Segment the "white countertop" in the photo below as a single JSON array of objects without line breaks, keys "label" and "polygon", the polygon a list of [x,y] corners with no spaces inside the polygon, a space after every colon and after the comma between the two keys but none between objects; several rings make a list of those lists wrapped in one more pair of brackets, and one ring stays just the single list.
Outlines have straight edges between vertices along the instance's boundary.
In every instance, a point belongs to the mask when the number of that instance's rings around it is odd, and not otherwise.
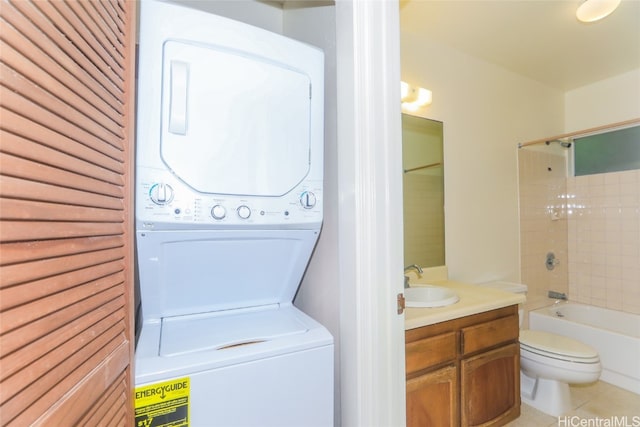
[{"label": "white countertop", "polygon": [[431,308],[405,308],[405,330],[412,329],[483,312],[525,302],[526,298],[524,294],[515,294],[492,288],[446,280],[433,280],[425,277],[411,280],[411,287],[418,287],[425,284],[440,286],[452,289],[458,294],[460,301],[448,306]]}]

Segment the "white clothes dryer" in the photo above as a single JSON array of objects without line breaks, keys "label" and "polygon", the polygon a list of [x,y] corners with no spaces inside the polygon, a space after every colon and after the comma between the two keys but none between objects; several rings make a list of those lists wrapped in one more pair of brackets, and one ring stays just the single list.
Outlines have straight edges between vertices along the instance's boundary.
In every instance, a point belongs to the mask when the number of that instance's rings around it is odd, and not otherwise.
[{"label": "white clothes dryer", "polygon": [[140,12],[136,173],[136,243],[142,319],[135,355],[136,426],[327,426],[333,424],[333,338],[323,326],[291,304],[317,241],[322,222],[323,188],[323,54],[319,49],[255,27],[176,4],[154,0],[142,0]]}]

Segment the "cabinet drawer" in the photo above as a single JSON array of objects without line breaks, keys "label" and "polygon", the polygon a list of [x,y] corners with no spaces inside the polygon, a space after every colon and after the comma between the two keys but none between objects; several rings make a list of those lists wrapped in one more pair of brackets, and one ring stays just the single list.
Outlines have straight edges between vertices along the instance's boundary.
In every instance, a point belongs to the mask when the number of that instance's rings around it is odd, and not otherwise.
[{"label": "cabinet drawer", "polygon": [[461,330],[461,353],[465,355],[506,342],[517,340],[519,333],[519,324],[517,315],[512,315],[482,323],[477,325],[466,327]]},{"label": "cabinet drawer", "polygon": [[456,356],[456,332],[450,332],[432,337],[426,338],[406,344],[405,350],[406,364],[406,371],[407,375],[430,367],[439,365],[446,362],[455,360]]}]

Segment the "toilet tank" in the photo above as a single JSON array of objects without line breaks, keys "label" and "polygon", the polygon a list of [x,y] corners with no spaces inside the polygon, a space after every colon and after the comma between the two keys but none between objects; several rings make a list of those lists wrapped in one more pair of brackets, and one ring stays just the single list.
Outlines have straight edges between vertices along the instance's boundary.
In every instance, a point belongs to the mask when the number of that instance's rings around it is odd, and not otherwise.
[{"label": "toilet tank", "polygon": [[[492,288],[501,290],[507,292],[519,294],[527,294],[528,286],[525,284],[503,281],[492,281],[478,284],[480,286]],[[522,304],[519,304],[518,314],[519,316],[519,327],[522,328],[523,321],[524,317],[524,310]]]}]

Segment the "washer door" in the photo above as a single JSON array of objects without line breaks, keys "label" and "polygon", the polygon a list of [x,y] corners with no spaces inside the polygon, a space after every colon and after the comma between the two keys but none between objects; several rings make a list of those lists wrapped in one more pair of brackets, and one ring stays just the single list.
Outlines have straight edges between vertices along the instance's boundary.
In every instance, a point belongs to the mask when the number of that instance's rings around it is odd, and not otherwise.
[{"label": "washer door", "polygon": [[167,166],[185,183],[201,193],[266,196],[280,196],[287,193],[304,179],[310,169],[310,136],[311,80],[307,74],[282,64],[243,52],[217,46],[166,41],[163,51],[161,157]]},{"label": "washer door", "polygon": [[292,303],[318,236],[318,230],[248,230],[151,231],[142,231],[137,234],[138,260],[138,271],[142,296],[142,309],[146,320],[202,313]]}]

